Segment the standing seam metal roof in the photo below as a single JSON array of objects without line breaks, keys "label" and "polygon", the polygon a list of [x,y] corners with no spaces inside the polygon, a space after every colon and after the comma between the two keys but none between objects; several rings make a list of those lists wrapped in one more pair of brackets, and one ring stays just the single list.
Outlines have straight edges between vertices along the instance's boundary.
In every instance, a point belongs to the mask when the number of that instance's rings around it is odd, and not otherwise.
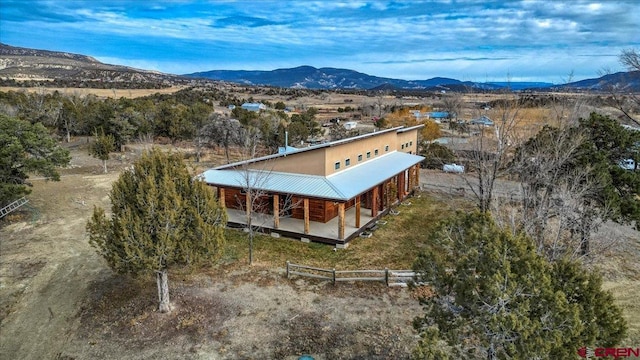
[{"label": "standing seam metal roof", "polygon": [[203,180],[211,185],[244,188],[250,187],[268,192],[299,195],[309,197],[346,201],[366,191],[422,161],[424,157],[407,153],[395,151],[353,166],[328,176],[324,176],[279,172],[263,170],[249,170],[213,169],[205,171],[202,175]]}]

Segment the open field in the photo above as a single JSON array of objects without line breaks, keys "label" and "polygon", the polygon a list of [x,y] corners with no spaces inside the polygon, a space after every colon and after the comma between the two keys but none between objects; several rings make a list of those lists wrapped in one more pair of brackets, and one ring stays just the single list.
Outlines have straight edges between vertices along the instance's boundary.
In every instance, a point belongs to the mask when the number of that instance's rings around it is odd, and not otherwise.
[{"label": "open field", "polygon": [[83,88],[72,88],[34,87],[0,87],[0,91],[4,92],[13,91],[17,92],[24,91],[32,93],[52,93],[56,91],[62,94],[70,95],[83,96],[91,94],[103,98],[109,97],[118,99],[122,97],[127,98],[134,98],[146,96],[158,93],[159,94],[169,94],[174,93],[184,88],[184,86],[174,86],[169,88],[159,89],[105,89]]}]

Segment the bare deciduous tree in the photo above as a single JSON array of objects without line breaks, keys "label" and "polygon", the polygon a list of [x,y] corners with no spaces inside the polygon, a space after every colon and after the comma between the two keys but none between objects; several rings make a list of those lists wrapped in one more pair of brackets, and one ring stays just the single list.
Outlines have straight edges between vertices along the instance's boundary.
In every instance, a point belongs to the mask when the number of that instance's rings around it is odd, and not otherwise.
[{"label": "bare deciduous tree", "polygon": [[241,142],[242,138],[241,134],[242,130],[242,126],[238,120],[227,118],[217,114],[212,114],[209,121],[198,131],[197,140],[203,144],[210,144],[225,148],[224,149],[227,163],[230,163],[230,156],[229,151],[230,147]]},{"label": "bare deciduous tree", "polygon": [[[462,176],[474,197],[480,211],[485,212],[492,210],[492,201],[494,197],[494,189],[497,178],[505,174],[506,166],[513,150],[520,142],[519,136],[516,130],[519,120],[519,107],[517,99],[514,95],[507,94],[505,101],[492,113],[498,117],[493,120],[494,126],[479,125],[470,125],[471,130],[476,132],[477,136],[472,137],[473,148],[468,153],[468,163],[471,168],[471,176]],[[493,134],[488,133],[492,130]]]},{"label": "bare deciduous tree", "polygon": [[[254,260],[253,247],[255,237],[272,217],[268,215],[273,215],[279,218],[288,214],[294,209],[299,207],[301,201],[293,201],[292,195],[283,195],[282,199],[264,190],[272,175],[272,171],[268,168],[270,164],[267,162],[262,165],[260,169],[250,168],[248,164],[244,164],[241,169],[241,180],[239,185],[242,189],[243,194],[243,198],[237,197],[238,207],[244,211],[245,222],[244,227],[247,234],[249,246],[249,264],[252,265]],[[274,207],[273,201],[278,201],[278,205]],[[277,214],[272,213],[277,210]]]},{"label": "bare deciduous tree", "polygon": [[443,109],[449,113],[449,121],[457,121],[458,116],[461,112],[464,104],[462,94],[458,93],[450,93],[442,97]]}]

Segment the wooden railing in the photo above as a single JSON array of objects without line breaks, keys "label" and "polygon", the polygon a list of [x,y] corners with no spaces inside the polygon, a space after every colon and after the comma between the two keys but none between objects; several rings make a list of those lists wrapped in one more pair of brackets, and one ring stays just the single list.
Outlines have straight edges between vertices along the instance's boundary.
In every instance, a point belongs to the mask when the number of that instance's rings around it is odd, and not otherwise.
[{"label": "wooden railing", "polygon": [[406,287],[415,277],[415,272],[412,270],[392,270],[388,269],[376,270],[346,270],[326,269],[290,263],[288,260],[286,263],[286,275],[288,279],[292,276],[299,276],[318,279],[332,282],[334,285],[338,282],[361,281],[376,281],[385,283],[388,286],[399,286]]}]

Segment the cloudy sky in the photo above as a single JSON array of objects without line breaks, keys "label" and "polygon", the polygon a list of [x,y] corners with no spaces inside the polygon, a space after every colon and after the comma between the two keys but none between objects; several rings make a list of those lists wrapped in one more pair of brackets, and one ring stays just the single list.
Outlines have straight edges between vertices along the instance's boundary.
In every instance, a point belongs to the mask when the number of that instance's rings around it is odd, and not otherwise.
[{"label": "cloudy sky", "polygon": [[0,42],[14,46],[78,53],[95,57],[100,61],[177,74],[211,70],[268,70],[304,65],[347,68],[373,75],[411,80],[426,79],[438,76],[474,81],[541,81],[562,83],[573,73],[573,80],[598,77],[602,70],[623,71],[617,57],[624,48],[640,48],[640,0],[560,0],[492,1],[488,0],[380,1],[333,0],[321,1],[215,1],[165,0],[161,1],[109,0],[0,0]]}]

